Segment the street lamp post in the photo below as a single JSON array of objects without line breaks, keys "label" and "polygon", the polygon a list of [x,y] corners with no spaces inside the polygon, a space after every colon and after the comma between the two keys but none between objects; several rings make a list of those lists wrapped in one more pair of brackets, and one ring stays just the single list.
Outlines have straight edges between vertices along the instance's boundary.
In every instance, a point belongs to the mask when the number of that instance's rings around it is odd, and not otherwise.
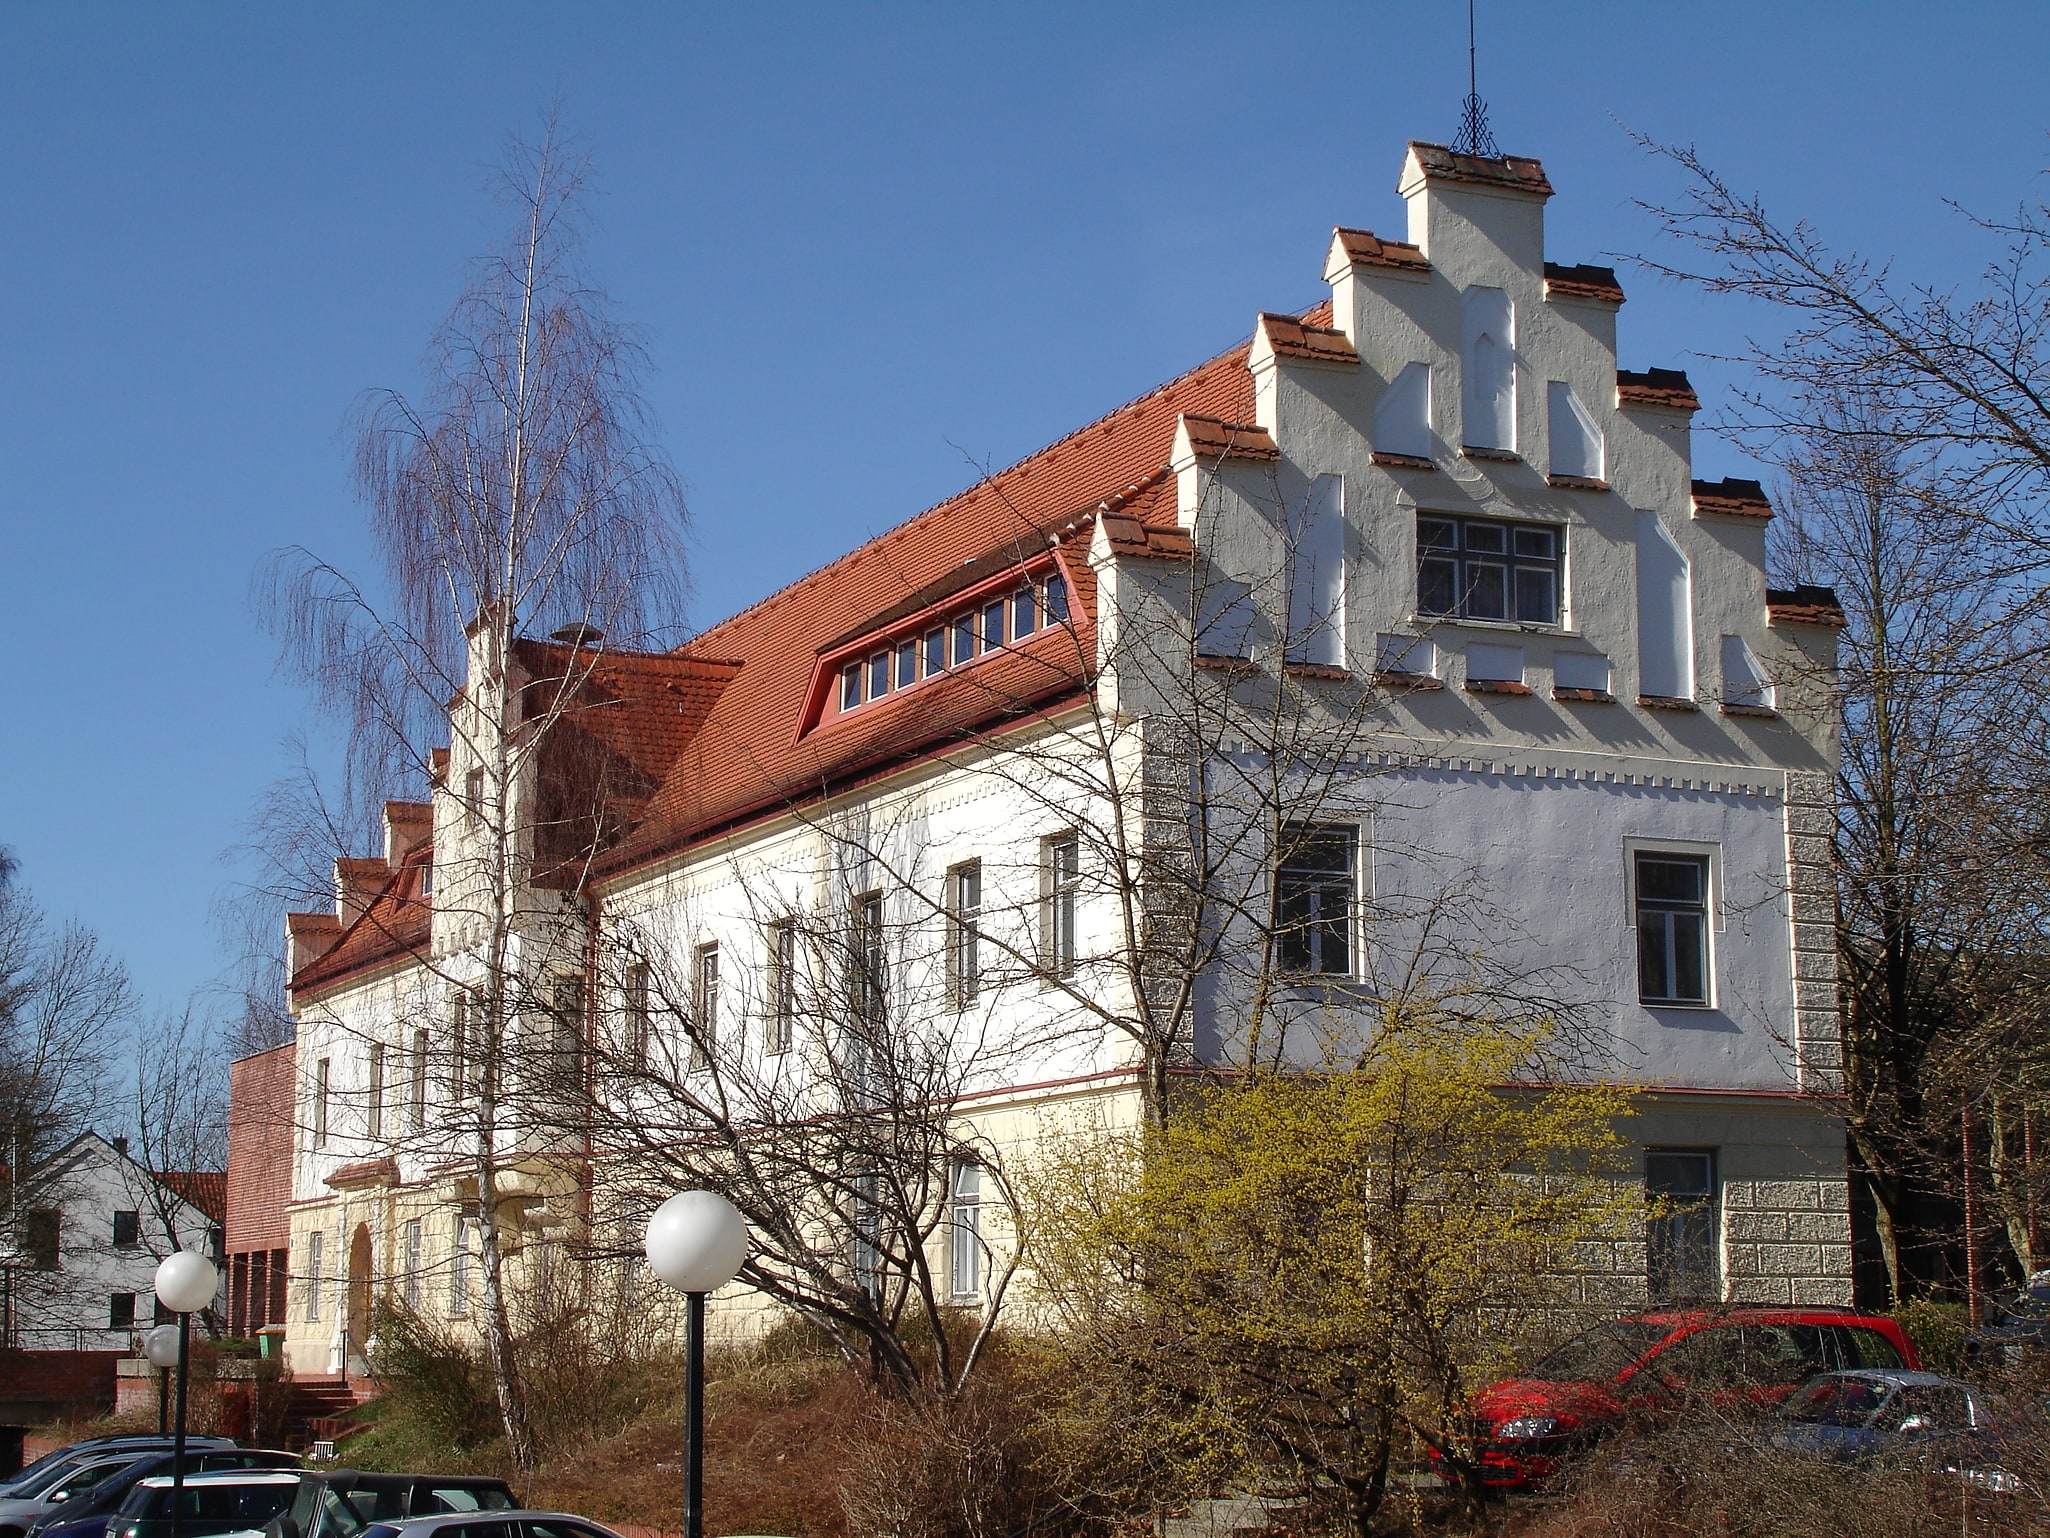
[{"label": "street lamp post", "polygon": [[733,1280],[746,1260],[750,1242],[746,1222],[728,1200],[714,1191],[692,1190],[671,1197],[658,1208],[648,1225],[644,1249],[650,1266],[665,1284],[685,1294],[688,1301],[685,1528],[683,1538],[703,1538],[703,1422],[704,1328],[706,1295]]},{"label": "street lamp post", "polygon": [[169,1432],[169,1396],[171,1377],[170,1370],[178,1363],[180,1333],[176,1325],[165,1324],[154,1327],[143,1339],[143,1355],[157,1369],[158,1435],[163,1436]]},{"label": "street lamp post", "polygon": [[204,1255],[194,1251],[181,1251],[163,1259],[155,1274],[155,1294],[164,1307],[177,1314],[176,1366],[177,1372],[170,1538],[181,1538],[189,1365],[190,1314],[210,1306],[218,1292],[219,1278],[217,1269]]}]

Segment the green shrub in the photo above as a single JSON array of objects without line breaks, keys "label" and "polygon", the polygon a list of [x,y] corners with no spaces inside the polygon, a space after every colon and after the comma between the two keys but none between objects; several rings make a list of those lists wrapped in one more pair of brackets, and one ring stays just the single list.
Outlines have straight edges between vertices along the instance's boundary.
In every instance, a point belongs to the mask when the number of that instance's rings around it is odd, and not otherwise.
[{"label": "green shrub", "polygon": [[1892,1316],[1914,1344],[1925,1370],[1953,1376],[1960,1373],[1964,1365],[1964,1342],[1970,1327],[1968,1307],[1914,1298],[1896,1309]]}]

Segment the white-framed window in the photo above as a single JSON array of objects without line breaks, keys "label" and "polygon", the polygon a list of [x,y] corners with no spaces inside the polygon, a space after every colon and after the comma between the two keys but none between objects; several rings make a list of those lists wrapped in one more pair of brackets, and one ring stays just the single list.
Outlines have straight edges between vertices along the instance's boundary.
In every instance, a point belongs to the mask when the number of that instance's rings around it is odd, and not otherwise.
[{"label": "white-framed window", "polygon": [[419,1132],[425,1129],[427,1093],[431,1040],[430,1032],[425,1028],[415,1030],[413,1037],[413,1050],[410,1061],[408,1095],[410,1115],[410,1131]]},{"label": "white-framed window", "polygon": [[1647,1288],[1649,1300],[1656,1303],[1713,1300],[1720,1296],[1718,1227],[1719,1197],[1715,1151],[1706,1149],[1648,1148],[1645,1154],[1645,1194],[1655,1208],[1647,1223]]},{"label": "white-framed window", "polygon": [[373,1042],[369,1047],[367,1103],[366,1108],[366,1131],[372,1139],[382,1137],[384,1129],[386,1050],[384,1042]]},{"label": "white-framed window", "polygon": [[982,970],[979,926],[982,906],[982,868],[979,860],[959,863],[948,870],[946,895],[949,992],[957,1008],[971,1003],[981,991]]},{"label": "white-framed window", "polygon": [[888,1009],[889,979],[882,893],[873,891],[856,898],[850,908],[849,965],[848,988],[849,1006],[856,1023],[874,1029],[884,1025]]},{"label": "white-framed window", "polygon": [[1046,968],[1052,975],[1065,978],[1075,975],[1078,953],[1078,900],[1080,889],[1080,842],[1078,833],[1069,832],[1047,837],[1042,846],[1043,911],[1042,915],[1043,951]]},{"label": "white-framed window", "polygon": [[421,1279],[424,1261],[423,1246],[423,1220],[416,1218],[408,1221],[404,1228],[403,1296],[406,1307],[416,1313],[420,1306]]},{"label": "white-framed window", "polygon": [[307,1259],[305,1274],[304,1320],[309,1323],[320,1322],[324,1261],[324,1232],[316,1230],[307,1235]]},{"label": "white-framed window", "polygon": [[1285,827],[1275,861],[1274,890],[1275,962],[1284,973],[1345,977],[1353,975],[1358,885],[1358,828],[1342,824],[1298,824]]},{"label": "white-framed window", "polygon": [[326,1145],[329,1130],[331,1058],[320,1058],[316,1064],[312,1111],[312,1142],[315,1149]]},{"label": "white-framed window", "polygon": [[458,1216],[453,1229],[449,1276],[448,1313],[450,1317],[465,1317],[468,1312],[470,1287],[471,1243],[471,1218]]},{"label": "white-framed window", "polygon": [[693,958],[690,1068],[699,1071],[710,1066],[712,1049],[718,1029],[720,1002],[720,961],[719,946],[715,941],[697,946]]},{"label": "white-framed window", "polygon": [[1636,934],[1639,1001],[1650,1006],[1707,1007],[1713,1000],[1713,950],[1712,943],[1714,863],[1708,851],[1637,846],[1630,851],[1633,913]]},{"label": "white-framed window", "polygon": [[923,631],[870,641],[888,647],[840,665],[838,675],[838,709],[843,714],[1067,622],[1071,603],[1065,580],[1057,571],[1039,579],[1024,578],[1021,585],[997,595],[979,597],[972,606],[946,616]]},{"label": "white-framed window", "polygon": [[793,1043],[798,1001],[798,929],[795,920],[786,918],[768,924],[766,934],[768,977],[763,1046],[766,1052],[774,1054],[787,1052]]},{"label": "white-framed window", "polygon": [[476,831],[483,826],[487,779],[486,771],[480,767],[469,770],[465,776],[463,803],[465,824],[469,830]]},{"label": "white-framed window", "polygon": [[1548,625],[1558,625],[1561,611],[1562,527],[1554,524],[1520,523],[1420,512],[1417,523],[1418,553],[1417,611],[1424,616]]},{"label": "white-framed window", "polygon": [[980,1296],[983,1280],[983,1246],[981,1216],[983,1168],[977,1162],[963,1159],[953,1163],[950,1185],[949,1274],[951,1295],[959,1301]]},{"label": "white-framed window", "polygon": [[641,1065],[648,1061],[652,1021],[651,993],[652,979],[649,963],[634,960],[625,967],[621,985],[621,1047],[630,1064]]},{"label": "white-framed window", "polygon": [[481,996],[474,990],[458,989],[450,997],[449,1095],[451,1105],[460,1106],[468,1103],[475,1089],[471,1066],[483,1057],[483,1011]]}]

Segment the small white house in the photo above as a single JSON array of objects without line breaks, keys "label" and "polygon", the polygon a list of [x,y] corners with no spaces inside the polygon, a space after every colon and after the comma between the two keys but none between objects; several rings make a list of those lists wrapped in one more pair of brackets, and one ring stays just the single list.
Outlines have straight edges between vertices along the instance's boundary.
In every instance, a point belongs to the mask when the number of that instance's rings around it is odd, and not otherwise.
[{"label": "small white house", "polygon": [[157,1320],[152,1280],[160,1259],[178,1249],[198,1249],[219,1257],[223,1174],[207,1171],[154,1174],[129,1154],[126,1138],[108,1139],[88,1130],[49,1158],[16,1188],[0,1282],[0,1343],[26,1350],[121,1350]]}]

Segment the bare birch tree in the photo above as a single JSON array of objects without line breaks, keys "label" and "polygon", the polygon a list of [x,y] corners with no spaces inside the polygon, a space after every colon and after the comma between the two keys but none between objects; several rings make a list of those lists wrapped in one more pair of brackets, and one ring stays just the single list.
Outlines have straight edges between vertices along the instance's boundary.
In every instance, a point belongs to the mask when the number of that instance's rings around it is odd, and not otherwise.
[{"label": "bare birch tree", "polygon": [[[431,754],[454,721],[457,786],[471,830],[459,846],[438,849],[436,910],[464,936],[460,960],[429,964],[468,1001],[463,1063],[490,1066],[455,1108],[475,1179],[482,1336],[511,1456],[523,1468],[536,1457],[506,1294],[502,1171],[524,1130],[496,1070],[546,985],[523,942],[565,882],[558,840],[535,826],[533,773],[540,742],[607,647],[650,648],[678,601],[683,503],[678,479],[652,443],[637,385],[645,354],[580,265],[590,165],[551,119],[538,143],[511,142],[494,190],[515,218],[505,241],[478,264],[467,287],[428,345],[426,392],[416,400],[390,389],[365,396],[357,416],[356,476],[385,566],[383,591],[299,550],[279,564],[271,611],[297,673],[350,727],[347,800],[425,789],[436,779]],[[514,656],[518,637],[569,625],[584,658],[537,691]],[[557,807],[557,831],[590,823],[589,807]]]}]

